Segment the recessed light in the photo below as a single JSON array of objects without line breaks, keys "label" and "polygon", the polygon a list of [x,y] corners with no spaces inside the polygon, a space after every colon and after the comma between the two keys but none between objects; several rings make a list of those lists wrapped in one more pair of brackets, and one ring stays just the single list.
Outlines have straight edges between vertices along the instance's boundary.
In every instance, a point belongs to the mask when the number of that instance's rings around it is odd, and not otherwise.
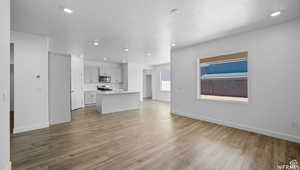
[{"label": "recessed light", "polygon": [[172,43],[171,46],[174,47],[177,45],[174,43]]},{"label": "recessed light", "polygon": [[179,10],[176,8],[172,9],[171,8],[170,13],[171,15],[175,15],[179,13]]},{"label": "recessed light", "polygon": [[123,58],[122,63],[125,63],[127,61],[124,59]]},{"label": "recessed light", "polygon": [[130,50],[127,48],[125,48],[124,51],[128,52]]},{"label": "recessed light", "polygon": [[150,53],[145,54],[148,56],[149,56],[153,55]]},{"label": "recessed light", "polygon": [[95,46],[99,46],[99,42],[98,41],[94,41],[93,44]]},{"label": "recessed light", "polygon": [[107,59],[106,57],[103,58],[105,62]]},{"label": "recessed light", "polygon": [[65,8],[63,9],[65,13],[70,14],[74,13],[72,12],[74,11],[68,8]]},{"label": "recessed light", "polygon": [[275,11],[277,12],[273,12],[270,16],[274,17],[280,15],[281,13],[281,11]]}]

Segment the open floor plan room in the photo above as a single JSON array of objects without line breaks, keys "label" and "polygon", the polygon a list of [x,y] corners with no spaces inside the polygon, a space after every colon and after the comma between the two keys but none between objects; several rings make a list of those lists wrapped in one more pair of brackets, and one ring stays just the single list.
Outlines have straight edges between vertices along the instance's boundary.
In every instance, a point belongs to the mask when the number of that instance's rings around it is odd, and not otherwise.
[{"label": "open floor plan room", "polygon": [[0,170],[198,170],[300,170],[300,47],[300,0],[155,0],[0,0]]}]

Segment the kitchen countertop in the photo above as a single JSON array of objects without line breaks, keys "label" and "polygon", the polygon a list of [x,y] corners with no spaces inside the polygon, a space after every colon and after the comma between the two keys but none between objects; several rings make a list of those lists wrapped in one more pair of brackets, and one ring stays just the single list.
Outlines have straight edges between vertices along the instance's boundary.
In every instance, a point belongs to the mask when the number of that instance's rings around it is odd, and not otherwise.
[{"label": "kitchen countertop", "polygon": [[110,95],[125,94],[139,93],[141,92],[136,91],[97,91],[97,94],[104,95]]}]

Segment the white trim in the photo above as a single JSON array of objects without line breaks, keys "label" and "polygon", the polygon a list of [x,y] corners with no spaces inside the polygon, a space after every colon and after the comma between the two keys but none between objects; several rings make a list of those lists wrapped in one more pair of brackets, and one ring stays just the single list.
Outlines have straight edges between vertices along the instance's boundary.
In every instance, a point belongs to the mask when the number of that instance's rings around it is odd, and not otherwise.
[{"label": "white trim", "polygon": [[[244,58],[234,59],[232,59],[219,61],[215,61],[202,63],[203,64],[216,64],[227,63],[239,61],[247,60],[247,57]],[[204,58],[199,58],[202,59]],[[241,51],[240,53],[242,53]]]},{"label": "white trim", "polygon": [[160,90],[160,92],[166,92],[170,93],[172,91],[170,90]]},{"label": "white trim", "polygon": [[217,97],[221,97],[218,99],[219,98],[212,99],[214,98],[209,98],[201,97],[204,95],[200,95],[198,100],[205,101],[220,102],[230,103],[245,104],[249,104],[249,100],[247,97],[247,101],[242,101],[227,99],[229,100],[225,99],[222,99],[222,96],[215,96]]},{"label": "white trim", "polygon": [[298,143],[300,143],[300,137],[287,134],[279,133],[281,132],[276,132],[264,129],[254,127],[246,126],[248,125],[243,125],[232,122],[214,119],[215,118],[211,118],[197,114],[198,115],[193,114],[189,114],[183,113],[173,112],[174,114],[183,116],[191,118],[209,122],[218,124],[243,130],[260,134],[286,140]]},{"label": "white trim", "polygon": [[197,67],[196,65],[197,72],[196,76],[197,75],[196,79],[197,83],[197,95],[196,95],[198,100],[201,99],[200,90],[201,90],[200,87],[200,79],[201,81],[200,76],[200,60],[201,58],[200,57],[196,57],[197,61]]},{"label": "white trim", "polygon": [[12,164],[10,160],[8,163],[8,164],[4,170],[11,170],[12,168]]},{"label": "white trim", "polygon": [[[63,123],[68,123],[72,121],[70,120],[59,120],[61,121],[51,122],[51,126],[54,125],[62,124]],[[76,109],[75,108],[75,110],[76,110]],[[71,113],[70,112],[70,114],[71,114]]]},{"label": "white trim", "polygon": [[15,127],[13,131],[14,134],[28,131],[39,129],[44,128],[48,128],[49,126],[49,122],[44,122],[46,123],[31,125],[33,126],[19,127]]},{"label": "white trim", "polygon": [[48,54],[49,55],[56,55],[60,56],[71,57],[71,54],[64,53],[58,52],[49,51]]}]

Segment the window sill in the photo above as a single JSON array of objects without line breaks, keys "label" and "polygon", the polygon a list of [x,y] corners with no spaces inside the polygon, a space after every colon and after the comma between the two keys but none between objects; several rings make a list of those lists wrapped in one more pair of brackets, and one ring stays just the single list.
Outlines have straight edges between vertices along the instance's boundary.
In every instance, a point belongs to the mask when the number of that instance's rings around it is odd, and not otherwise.
[{"label": "window sill", "polygon": [[172,92],[169,90],[159,90],[162,92]]},{"label": "window sill", "polygon": [[239,103],[243,103],[247,104],[249,99],[248,98],[236,97],[230,97],[220,96],[204,95],[200,95],[198,98],[198,99],[203,100],[219,101],[224,102]]}]

